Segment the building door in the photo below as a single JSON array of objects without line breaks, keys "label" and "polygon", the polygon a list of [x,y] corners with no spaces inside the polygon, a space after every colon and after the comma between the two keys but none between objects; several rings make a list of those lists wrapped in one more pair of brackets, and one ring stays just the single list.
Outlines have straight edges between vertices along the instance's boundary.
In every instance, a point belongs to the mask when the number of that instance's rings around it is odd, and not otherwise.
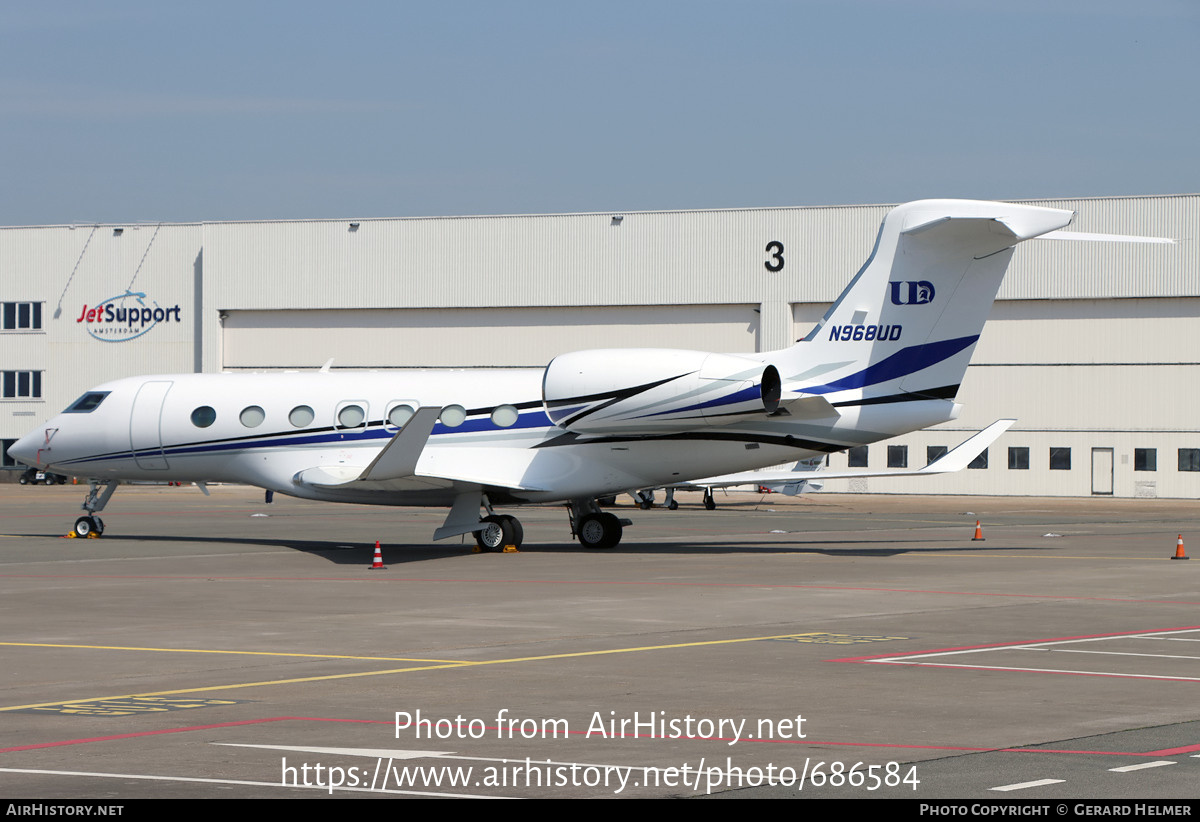
[{"label": "building door", "polygon": [[1113,480],[1114,460],[1112,448],[1092,448],[1092,495],[1113,495]]}]

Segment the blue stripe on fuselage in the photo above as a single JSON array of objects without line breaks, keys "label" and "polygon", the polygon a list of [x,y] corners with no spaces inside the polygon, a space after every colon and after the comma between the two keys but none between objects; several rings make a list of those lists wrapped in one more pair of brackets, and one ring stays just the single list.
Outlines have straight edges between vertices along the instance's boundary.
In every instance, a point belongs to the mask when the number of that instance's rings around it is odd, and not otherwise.
[{"label": "blue stripe on fuselage", "polygon": [[976,342],[979,335],[971,336],[907,347],[888,357],[857,372],[824,385],[804,388],[802,393],[813,394],[823,394],[870,386],[911,375],[948,359]]},{"label": "blue stripe on fuselage", "polygon": [[[266,448],[315,445],[333,443],[358,443],[375,440],[391,440],[399,429],[376,424],[365,428],[348,429],[305,435],[295,431],[270,433],[258,438],[233,438],[189,445],[157,447],[131,452],[135,458],[166,457]],[[554,427],[542,409],[520,415],[516,424],[506,427],[497,426],[488,416],[467,420],[460,426],[451,428],[438,423],[433,428],[431,436],[459,433],[497,432]],[[61,465],[74,465],[131,458],[130,450],[65,461]]]}]

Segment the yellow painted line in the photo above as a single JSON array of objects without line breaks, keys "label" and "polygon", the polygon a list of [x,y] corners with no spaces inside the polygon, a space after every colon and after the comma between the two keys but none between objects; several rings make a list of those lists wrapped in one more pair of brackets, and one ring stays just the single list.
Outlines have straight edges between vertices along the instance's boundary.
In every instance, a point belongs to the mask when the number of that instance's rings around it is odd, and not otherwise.
[{"label": "yellow painted line", "polygon": [[159,691],[65,700],[14,706],[0,708],[0,712],[72,704],[135,698],[173,695],[202,692],[211,692],[253,687],[302,683],[392,674],[411,671],[434,670],[445,668],[469,667],[477,663],[453,663],[451,664],[362,672],[232,684]]},{"label": "yellow painted line", "polygon": [[799,636],[795,632],[781,635],[695,642],[555,654],[472,662],[462,662],[393,669],[230,684],[161,691],[82,698],[4,707],[0,708],[1,712],[78,703],[203,692],[216,692],[236,689],[386,675],[411,672],[540,661],[705,646],[789,638]]},{"label": "yellow painted line", "polygon": [[345,659],[369,661],[394,661],[460,664],[473,664],[469,661],[420,658],[388,657],[272,652],[244,651],[212,649],[160,648],[125,646],[108,646],[94,645],[6,642],[0,642],[0,646],[86,649],[97,650],[141,651],[148,652],[244,655],[292,657],[319,659]]}]

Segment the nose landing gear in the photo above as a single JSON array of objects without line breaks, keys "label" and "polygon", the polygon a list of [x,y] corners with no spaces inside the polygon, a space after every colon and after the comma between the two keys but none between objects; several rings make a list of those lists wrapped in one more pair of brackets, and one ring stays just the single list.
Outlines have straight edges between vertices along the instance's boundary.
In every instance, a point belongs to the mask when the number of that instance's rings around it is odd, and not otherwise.
[{"label": "nose landing gear", "polygon": [[85,516],[81,516],[75,522],[73,534],[79,538],[99,537],[103,534],[104,526],[103,522],[99,517]]},{"label": "nose landing gear", "polygon": [[74,528],[70,535],[79,538],[97,538],[104,533],[104,521],[94,514],[102,511],[115,491],[118,484],[117,480],[109,480],[102,482],[89,479],[89,492],[81,507],[87,513],[75,521]]}]

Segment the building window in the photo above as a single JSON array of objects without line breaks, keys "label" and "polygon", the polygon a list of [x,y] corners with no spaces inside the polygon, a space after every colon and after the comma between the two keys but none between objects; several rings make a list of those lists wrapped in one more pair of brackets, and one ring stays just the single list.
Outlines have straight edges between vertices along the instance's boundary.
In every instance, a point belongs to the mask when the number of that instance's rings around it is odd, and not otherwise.
[{"label": "building window", "polygon": [[1194,448],[1182,448],[1178,450],[1178,470],[1182,472],[1193,472],[1200,471],[1200,449]]},{"label": "building window", "polygon": [[859,446],[848,449],[848,467],[857,468],[864,468],[868,467],[868,446]]},{"label": "building window", "polygon": [[6,399],[25,398],[42,398],[42,371],[3,371],[2,376],[2,397]]},{"label": "building window", "polygon": [[1135,448],[1134,457],[1134,470],[1151,472],[1156,471],[1156,449],[1148,448]]},{"label": "building window", "polygon": [[1008,447],[1008,468],[1011,470],[1029,470],[1029,447]]},{"label": "building window", "polygon": [[889,445],[888,449],[887,468],[907,468],[907,446],[903,445]]},{"label": "building window", "polygon": [[937,446],[927,446],[927,464],[930,464],[947,453],[949,447],[939,445]]},{"label": "building window", "polygon": [[968,469],[988,469],[988,449],[984,449],[981,453],[974,458],[967,466]]},{"label": "building window", "polygon": [[42,330],[42,302],[5,302],[0,304],[0,330]]},{"label": "building window", "polygon": [[1060,448],[1051,447],[1049,450],[1049,468],[1052,470],[1071,470],[1071,448]]}]

